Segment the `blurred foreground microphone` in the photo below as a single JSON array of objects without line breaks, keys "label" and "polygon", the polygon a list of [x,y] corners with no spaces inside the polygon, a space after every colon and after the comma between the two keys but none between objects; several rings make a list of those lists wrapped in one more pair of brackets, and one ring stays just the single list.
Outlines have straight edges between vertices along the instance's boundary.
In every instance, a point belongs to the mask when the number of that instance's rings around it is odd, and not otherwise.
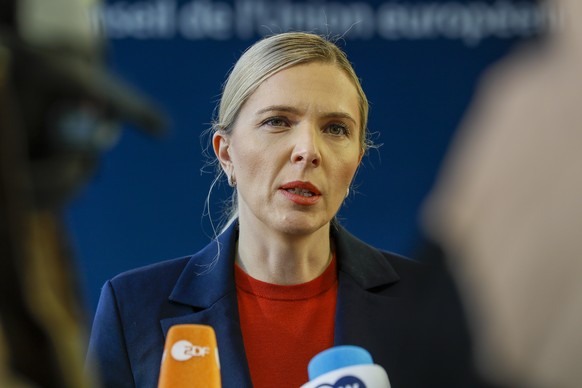
[{"label": "blurred foreground microphone", "polygon": [[151,135],[162,135],[166,130],[167,119],[158,106],[106,69],[106,37],[99,20],[100,0],[1,0],[0,5],[0,111],[1,151],[10,156],[18,150],[21,160],[10,160],[12,168],[29,187],[23,188],[31,192],[33,205],[37,208],[61,208],[90,178],[97,167],[101,154],[112,148],[120,137],[122,123],[131,124]]},{"label": "blurred foreground microphone", "polygon": [[301,386],[301,388],[343,388],[347,387],[356,388],[390,388],[390,384],[387,373],[381,366],[374,364],[370,353],[361,347],[353,346],[338,346],[323,351],[312,358],[308,366],[309,382]]},{"label": "blurred foreground microphone", "polygon": [[172,326],[168,332],[163,355],[158,388],[221,388],[220,367],[216,337],[213,327],[204,325],[184,324]]}]

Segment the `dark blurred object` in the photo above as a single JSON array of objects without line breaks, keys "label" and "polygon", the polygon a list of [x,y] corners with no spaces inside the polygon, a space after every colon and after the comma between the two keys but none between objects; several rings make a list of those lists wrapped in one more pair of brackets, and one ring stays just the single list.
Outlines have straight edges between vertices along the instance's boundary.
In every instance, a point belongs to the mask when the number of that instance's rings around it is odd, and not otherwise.
[{"label": "dark blurred object", "polygon": [[51,206],[66,198],[90,173],[100,152],[112,146],[117,138],[119,129],[115,123],[120,119],[127,120],[153,134],[159,134],[163,126],[163,118],[151,104],[107,74],[102,63],[103,42],[99,38],[98,26],[95,21],[96,2],[76,0],[21,0],[17,2],[3,0],[2,15],[12,11],[16,16],[7,19],[0,32],[0,44],[4,47],[7,70],[7,88],[12,102],[11,113],[21,121],[13,124],[25,132],[33,184],[36,206]]},{"label": "dark blurred object", "polygon": [[128,121],[152,134],[161,134],[164,124],[163,117],[153,105],[107,74],[102,61],[103,44],[94,18],[97,2],[76,0],[0,0],[0,313],[0,386],[84,387],[96,385],[83,372],[85,348],[85,323],[73,264],[68,251],[59,213],[66,201],[90,177],[100,154],[114,144],[119,132],[118,121]]}]

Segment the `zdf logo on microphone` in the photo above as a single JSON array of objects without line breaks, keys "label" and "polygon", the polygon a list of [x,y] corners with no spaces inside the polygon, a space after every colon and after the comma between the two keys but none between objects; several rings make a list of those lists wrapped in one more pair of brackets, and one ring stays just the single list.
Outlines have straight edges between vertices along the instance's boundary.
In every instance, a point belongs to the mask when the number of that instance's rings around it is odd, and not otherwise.
[{"label": "zdf logo on microphone", "polygon": [[172,358],[178,361],[186,361],[194,357],[204,357],[210,354],[210,348],[205,346],[197,346],[186,340],[180,340],[173,344],[171,350],[171,354]]}]

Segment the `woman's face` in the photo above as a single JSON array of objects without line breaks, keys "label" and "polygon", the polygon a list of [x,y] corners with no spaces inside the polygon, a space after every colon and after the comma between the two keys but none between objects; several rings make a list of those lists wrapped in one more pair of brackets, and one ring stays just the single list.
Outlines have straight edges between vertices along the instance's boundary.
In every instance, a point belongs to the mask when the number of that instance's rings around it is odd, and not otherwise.
[{"label": "woman's face", "polygon": [[230,135],[216,134],[213,140],[214,148],[227,174],[234,174],[237,184],[240,222],[244,224],[296,235],[312,233],[328,223],[336,213],[345,197],[349,186],[361,159],[362,153],[360,146],[360,122],[357,91],[348,77],[336,65],[321,63],[310,63],[292,67],[277,73],[263,82],[242,107]]}]

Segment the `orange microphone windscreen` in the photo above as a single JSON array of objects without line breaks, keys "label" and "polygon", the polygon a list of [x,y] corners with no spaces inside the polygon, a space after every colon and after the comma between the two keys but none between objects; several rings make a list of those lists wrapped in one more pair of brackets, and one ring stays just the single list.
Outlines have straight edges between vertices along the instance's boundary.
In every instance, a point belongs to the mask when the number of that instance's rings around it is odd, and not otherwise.
[{"label": "orange microphone windscreen", "polygon": [[184,324],[172,326],[169,330],[166,339],[162,360],[158,388],[178,388],[182,387],[197,388],[221,388],[220,368],[216,337],[213,327],[204,325]]}]

